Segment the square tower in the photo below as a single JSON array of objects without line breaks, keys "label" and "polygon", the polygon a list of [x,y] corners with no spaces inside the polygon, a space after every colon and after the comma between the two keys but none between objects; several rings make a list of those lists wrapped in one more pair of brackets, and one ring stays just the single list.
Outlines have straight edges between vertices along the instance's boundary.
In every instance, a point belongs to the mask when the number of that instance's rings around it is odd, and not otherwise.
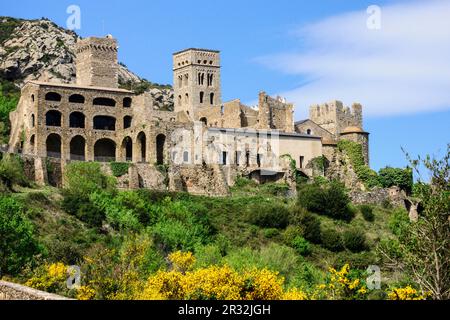
[{"label": "square tower", "polygon": [[114,88],[118,88],[118,72],[117,49],[117,40],[109,35],[104,38],[91,37],[78,41],[76,47],[76,82],[78,85]]},{"label": "square tower", "polygon": [[196,120],[196,112],[205,108],[220,107],[222,103],[221,98],[220,65],[220,51],[190,48],[173,54],[173,80],[175,104],[175,112],[186,111],[192,118]]}]

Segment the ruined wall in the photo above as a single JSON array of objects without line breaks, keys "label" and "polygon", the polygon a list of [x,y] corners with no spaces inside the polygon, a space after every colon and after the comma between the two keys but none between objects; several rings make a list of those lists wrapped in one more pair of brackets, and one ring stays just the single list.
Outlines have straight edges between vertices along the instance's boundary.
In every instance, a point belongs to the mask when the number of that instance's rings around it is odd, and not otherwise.
[{"label": "ruined wall", "polygon": [[279,97],[275,98],[275,99],[269,96],[264,92],[260,92],[259,97],[259,108],[258,121],[257,128],[262,129],[275,129],[280,130],[286,132],[294,132],[293,111],[293,105],[285,102]]},{"label": "ruined wall", "polygon": [[0,280],[0,300],[72,300],[65,297],[41,291],[17,284],[4,281]]},{"label": "ruined wall", "polygon": [[341,101],[332,101],[332,102],[319,105],[314,105],[310,107],[310,119],[334,135],[337,139],[340,134],[346,127],[353,126],[361,128],[363,127],[362,118],[362,106],[359,104],[353,104],[351,109],[347,107],[344,107]]}]

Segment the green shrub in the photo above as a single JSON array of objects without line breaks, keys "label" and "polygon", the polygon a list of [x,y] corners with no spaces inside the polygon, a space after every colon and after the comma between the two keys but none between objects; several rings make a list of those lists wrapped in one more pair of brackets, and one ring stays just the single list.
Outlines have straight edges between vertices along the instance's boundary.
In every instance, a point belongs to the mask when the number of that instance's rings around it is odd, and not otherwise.
[{"label": "green shrub", "polygon": [[388,224],[388,225],[390,229],[396,236],[401,237],[407,233],[408,232],[407,230],[410,224],[408,213],[404,208],[396,208],[392,213],[389,219]]},{"label": "green shrub", "polygon": [[346,230],[343,234],[343,241],[345,248],[353,252],[360,252],[366,250],[367,246],[366,245],[366,238],[364,232],[358,229],[349,229],[351,230]]},{"label": "green shrub", "polygon": [[338,252],[343,250],[343,244],[342,237],[340,233],[333,229],[326,229],[322,231],[321,238],[323,247],[331,251]]},{"label": "green shrub", "polygon": [[285,230],[283,233],[283,238],[284,242],[286,245],[291,246],[295,238],[299,237],[303,237],[303,235],[304,231],[302,227],[297,225],[289,225]]},{"label": "green shrub", "polygon": [[399,168],[386,167],[379,170],[378,174],[378,178],[381,184],[384,188],[388,188],[393,186],[397,186],[409,193],[412,191],[413,181],[413,176],[412,171],[409,167],[405,169]]},{"label": "green shrub", "polygon": [[290,210],[290,216],[289,220],[291,224],[302,227],[302,235],[305,239],[314,243],[321,243],[321,227],[320,220],[315,216],[302,207],[296,206]]},{"label": "green shrub", "polygon": [[270,229],[265,229],[264,231],[264,235],[265,237],[271,239],[269,238],[273,238],[277,236],[278,234],[279,236],[279,230],[275,228],[268,228]]},{"label": "green shrub", "polygon": [[104,212],[105,214],[106,220],[114,229],[119,230],[139,230],[140,224],[137,216],[133,210],[120,205],[113,196],[108,193],[104,192],[96,192],[90,195],[90,201],[99,212]]},{"label": "green shrub", "polygon": [[283,229],[288,225],[289,217],[289,212],[285,205],[274,203],[258,203],[260,204],[255,204],[249,207],[246,217],[247,221],[250,223],[263,228],[278,228]]},{"label": "green shrub", "polygon": [[256,187],[257,185],[258,184],[254,181],[245,177],[237,177],[235,181],[234,187],[241,188],[249,186],[252,187]]},{"label": "green shrub", "polygon": [[350,199],[344,186],[340,182],[334,181],[325,186],[322,186],[317,184],[305,185],[299,189],[298,204],[310,211],[315,213],[328,216],[335,219],[349,221],[353,218],[354,214],[349,205],[350,203]]},{"label": "green shrub", "polygon": [[373,222],[375,217],[373,211],[373,207],[369,205],[360,205],[359,208],[360,211],[363,216],[364,219],[369,222]]},{"label": "green shrub", "polygon": [[260,186],[260,190],[264,193],[269,195],[278,196],[286,196],[290,189],[289,187],[290,186],[285,183],[265,183]]},{"label": "green shrub", "polygon": [[195,249],[195,258],[196,256],[195,268],[203,268],[208,267],[212,265],[220,265],[222,260],[222,257],[221,250],[218,245],[214,244],[208,244],[210,245],[201,246],[197,246]]},{"label": "green shrub", "polygon": [[6,154],[8,155],[4,155],[0,161],[0,181],[3,186],[8,190],[12,190],[13,185],[15,184],[23,186],[28,186],[29,182],[24,173],[23,166],[21,159],[14,155],[10,155]]},{"label": "green shrub", "polygon": [[311,246],[309,242],[305,239],[303,237],[297,236],[293,241],[291,245],[292,245],[292,247],[296,249],[296,250],[300,255],[305,256],[309,255],[311,252]]},{"label": "green shrub", "polygon": [[33,225],[26,217],[24,211],[24,207],[18,202],[10,197],[0,196],[0,274],[17,274],[27,263],[31,262],[34,256],[42,251],[42,249],[35,237]]},{"label": "green shrub", "polygon": [[258,250],[255,250],[247,247],[235,249],[229,252],[229,254],[223,259],[226,264],[239,271],[253,267],[264,268],[268,268],[269,270],[278,271],[280,274],[288,279],[294,276],[299,259],[294,249],[292,248],[274,243],[270,243],[270,244]]},{"label": "green shrub", "polygon": [[102,173],[100,164],[95,162],[74,162],[67,165],[65,174],[66,180],[66,186],[65,190],[66,192],[75,194],[86,199],[93,193],[100,190],[115,191],[115,179],[107,176]]},{"label": "green shrub", "polygon": [[110,163],[110,167],[114,176],[116,177],[120,177],[128,173],[129,168],[131,165],[130,163],[112,162]]}]

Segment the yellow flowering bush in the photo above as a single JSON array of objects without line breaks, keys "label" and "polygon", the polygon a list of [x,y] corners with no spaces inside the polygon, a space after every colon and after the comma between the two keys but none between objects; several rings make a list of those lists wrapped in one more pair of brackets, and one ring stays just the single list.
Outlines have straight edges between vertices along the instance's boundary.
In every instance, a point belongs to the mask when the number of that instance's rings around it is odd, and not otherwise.
[{"label": "yellow flowering bush", "polygon": [[149,278],[144,288],[143,292],[137,295],[136,298],[140,300],[163,300],[167,299],[180,300],[184,298],[184,293],[183,288],[181,284],[181,280],[184,275],[182,273],[175,271],[158,271],[157,273]]},{"label": "yellow flowering bush", "polygon": [[77,290],[77,292],[76,299],[81,300],[92,300],[94,299],[96,294],[94,289],[88,286],[80,286]]},{"label": "yellow flowering bush", "polygon": [[283,294],[282,299],[283,300],[308,300],[308,297],[306,293],[296,288],[293,288],[288,290]]},{"label": "yellow flowering bush", "polygon": [[245,292],[244,299],[249,300],[274,300],[281,299],[283,292],[283,288],[284,278],[279,276],[277,272],[275,272],[265,269],[259,270],[254,268],[253,270],[245,272],[243,276],[245,283]]},{"label": "yellow flowering bush", "polygon": [[358,278],[352,279],[349,274],[350,270],[349,264],[345,264],[339,271],[334,268],[329,268],[329,277],[327,283],[318,285],[312,297],[314,299],[329,299],[333,300],[338,299],[366,299],[367,289],[364,283]]},{"label": "yellow flowering bush", "polygon": [[168,257],[170,261],[173,265],[173,268],[178,271],[183,273],[192,269],[192,268],[195,263],[196,259],[192,252],[187,252],[178,251],[171,253]]},{"label": "yellow flowering bush", "polygon": [[393,288],[388,294],[389,301],[390,300],[426,300],[430,295],[430,293],[426,293],[422,294],[420,293],[415,289],[410,286],[406,286],[405,288]]},{"label": "yellow flowering bush", "polygon": [[35,272],[36,275],[28,280],[24,285],[40,290],[52,292],[56,292],[64,288],[65,286],[68,275],[68,267],[62,263],[58,262],[59,263],[46,264],[42,267],[37,269]]}]

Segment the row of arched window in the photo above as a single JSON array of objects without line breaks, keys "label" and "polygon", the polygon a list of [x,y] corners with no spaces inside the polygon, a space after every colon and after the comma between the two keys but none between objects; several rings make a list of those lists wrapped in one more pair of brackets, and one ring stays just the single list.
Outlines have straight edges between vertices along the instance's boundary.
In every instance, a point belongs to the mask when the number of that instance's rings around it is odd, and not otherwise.
[{"label": "row of arched window", "polygon": [[[208,73],[206,74],[207,80],[207,86],[209,87],[213,86],[213,81],[214,75],[212,73]],[[205,75],[205,73],[198,73],[198,85],[204,85]]]},{"label": "row of arched window", "polygon": [[[94,161],[105,162],[116,161],[116,142],[111,139],[103,138],[96,141],[94,145]],[[70,160],[86,161],[86,140],[83,136],[77,135],[70,140]],[[62,154],[62,143],[61,136],[55,133],[48,134],[46,141],[46,147],[47,157],[56,158],[61,158]],[[133,145],[132,138],[128,136],[122,140],[121,149],[122,156],[127,161],[132,161],[133,153]],[[146,158],[147,140],[144,132],[140,132],[137,137],[137,141],[139,154],[138,162],[146,162]],[[164,164],[164,146],[166,138],[164,134],[159,134],[156,138],[157,164]],[[35,137],[33,134],[30,139],[30,144],[34,149],[35,141]]]},{"label": "row of arched window", "polygon": [[[201,104],[205,103],[204,102],[204,95],[205,95],[203,91],[202,90],[199,94],[200,105]],[[209,96],[209,103],[212,105],[214,105],[214,95],[215,97],[214,93],[210,93]]]},{"label": "row of arched window", "polygon": [[[116,127],[116,118],[109,116],[100,115],[93,118],[93,128],[97,130],[106,130],[115,131]],[[61,127],[62,123],[62,113],[56,110],[51,110],[46,113],[46,126]],[[69,116],[69,124],[70,128],[85,128],[85,115],[80,112],[72,112]],[[132,116],[125,116],[123,119],[123,129],[131,128],[132,124]],[[32,113],[31,120],[31,124],[33,128],[35,125],[35,117]]]},{"label": "row of arched window", "polygon": [[[111,98],[102,97],[94,98],[92,104],[94,105],[115,107],[117,102]],[[48,92],[45,96],[45,101],[58,102],[62,101],[62,96],[58,93],[54,92]],[[85,102],[85,97],[79,94],[71,94],[68,99],[69,103],[73,103],[84,104]],[[125,97],[122,101],[122,105],[125,109],[131,107],[132,103],[132,99],[129,97]],[[32,96],[32,100],[34,101],[34,96]]]}]

